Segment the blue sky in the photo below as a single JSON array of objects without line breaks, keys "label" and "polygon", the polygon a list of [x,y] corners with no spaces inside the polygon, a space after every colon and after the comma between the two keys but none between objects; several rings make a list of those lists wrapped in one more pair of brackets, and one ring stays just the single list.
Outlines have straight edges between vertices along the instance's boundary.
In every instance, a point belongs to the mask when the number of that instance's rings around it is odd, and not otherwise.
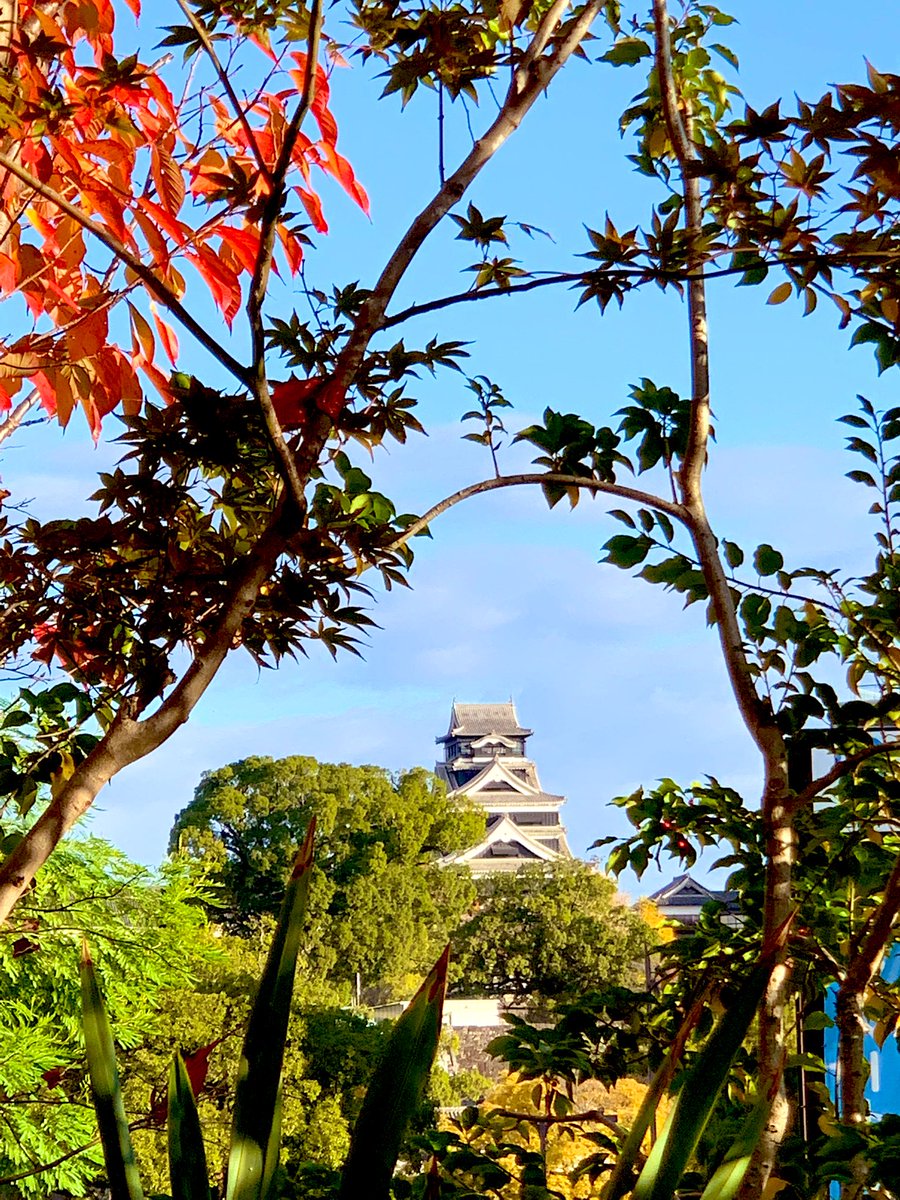
[{"label": "blue sky", "polygon": [[[515,699],[546,789],[569,796],[565,814],[573,847],[581,853],[594,838],[623,831],[623,818],[607,801],[666,774],[686,783],[709,772],[753,798],[758,783],[756,757],[734,711],[712,633],[699,606],[683,613],[678,600],[597,562],[603,543],[617,528],[597,502],[549,512],[537,493],[506,492],[472,501],[436,523],[432,543],[419,539],[411,589],[379,597],[373,613],[379,624],[361,661],[312,648],[309,661],[260,674],[249,659],[235,655],[186,728],[156,755],[119,776],[101,797],[92,826],[142,862],[160,859],[174,812],[187,803],[202,771],[246,755],[308,753],[327,760],[377,763],[393,769],[434,762],[434,738],[445,731],[451,702]],[[821,310],[805,321],[792,306],[766,307],[767,289],[734,289],[722,283],[711,290],[713,398],[718,434],[706,486],[715,530],[748,546],[765,539],[781,547],[789,563],[864,568],[869,547],[865,497],[846,481],[840,416],[863,391],[878,405],[897,403],[893,378],[878,380],[868,350],[850,351],[832,313]],[[603,422],[626,401],[629,384],[644,376],[686,392],[685,315],[676,297],[647,293],[601,318],[595,307],[575,311],[571,294],[547,292],[487,302],[418,320],[406,336],[460,338],[474,342],[468,371],[491,375],[515,404],[510,426],[525,425],[549,405]],[[470,194],[484,213],[504,214],[546,229],[555,240],[513,247],[546,266],[569,269],[584,240],[582,225],[600,226],[607,208],[621,230],[642,221],[655,192],[631,170],[616,128],[618,114],[642,82],[637,71],[590,69],[576,63],[564,72]],[[379,89],[365,70],[337,71],[331,85],[345,152],[373,198],[370,223],[335,190],[325,193],[332,230],[309,263],[316,281],[371,281],[387,251],[436,185],[435,100],[425,93],[401,113],[397,99],[376,102]],[[816,97],[828,83],[862,77],[866,55],[882,70],[897,71],[897,4],[873,0],[858,5],[755,2],[731,6],[740,23],[722,32],[741,57],[740,83],[755,108],[779,96]],[[461,380],[446,373],[420,389],[429,437],[379,457],[371,472],[402,510],[420,511],[447,492],[491,472],[486,454],[460,438],[459,416],[470,404]],[[115,456],[74,425],[69,431],[31,429],[4,457],[3,478],[43,516],[69,514],[94,489],[93,474]],[[448,233],[437,237],[405,285],[399,305],[465,289],[467,255]],[[465,114],[455,105],[448,120],[448,162],[468,144]],[[189,351],[184,367],[212,379],[201,353]],[[152,6],[160,24],[178,20],[175,6]],[[507,468],[525,460],[520,449],[503,456]],[[659,879],[648,876],[633,892],[652,891]],[[472,112],[476,130],[490,113]]]}]

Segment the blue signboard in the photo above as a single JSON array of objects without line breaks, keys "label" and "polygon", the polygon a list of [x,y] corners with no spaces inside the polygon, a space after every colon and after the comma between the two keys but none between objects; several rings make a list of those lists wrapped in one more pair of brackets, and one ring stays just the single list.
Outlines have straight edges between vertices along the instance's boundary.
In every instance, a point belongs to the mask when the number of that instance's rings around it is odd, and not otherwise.
[{"label": "blue signboard", "polygon": [[[900,1048],[894,1035],[888,1038],[880,1049],[870,1032],[865,1039],[865,1051],[869,1061],[870,1071],[866,1094],[872,1115],[876,1120],[887,1113],[900,1114]],[[836,1029],[832,1028],[825,1031],[825,1060],[828,1072],[828,1082],[832,1096],[837,1096],[837,1058],[838,1042]],[[881,973],[887,983],[896,983],[900,978],[900,947],[895,947]],[[835,989],[831,988],[825,1005],[829,1014],[834,1018]]]}]

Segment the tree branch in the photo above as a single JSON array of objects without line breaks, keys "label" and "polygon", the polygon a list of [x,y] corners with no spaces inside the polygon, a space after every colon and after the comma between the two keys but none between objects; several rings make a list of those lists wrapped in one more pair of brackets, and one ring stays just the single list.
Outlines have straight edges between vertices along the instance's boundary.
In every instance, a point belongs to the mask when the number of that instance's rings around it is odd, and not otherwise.
[{"label": "tree branch", "polygon": [[41,399],[39,394],[35,388],[11,411],[4,422],[0,427],[0,445],[20,426],[27,415]]},{"label": "tree branch", "polygon": [[[683,112],[673,69],[669,19],[666,0],[653,0],[656,74],[667,133],[681,174],[687,239],[689,341],[691,373],[691,400],[687,443],[678,478],[682,499],[688,514],[687,522],[712,604],[725,663],[739,712],[764,761],[765,779],[761,806],[765,828],[764,941],[785,925],[792,911],[793,867],[796,856],[796,836],[790,807],[786,746],[769,704],[757,693],[718,544],[707,517],[701,488],[710,435],[710,389],[707,311],[702,248],[703,216],[698,156],[692,137],[690,112]],[[740,1189],[741,1200],[760,1196],[771,1175],[779,1146],[789,1127],[791,1111],[782,1079],[785,1056],[785,1011],[790,970],[786,949],[781,949],[769,980],[759,1014],[760,1087],[772,1097],[772,1109]]]},{"label": "tree branch", "polygon": [[668,135],[682,174],[689,249],[688,265],[691,276],[688,299],[692,388],[689,434],[685,456],[678,476],[684,504],[689,514],[688,525],[707,586],[719,630],[725,664],[744,723],[763,755],[769,756],[769,730],[775,728],[770,715],[765,710],[754,685],[725,571],[719,556],[718,545],[706,515],[701,486],[710,430],[708,346],[703,265],[696,253],[696,243],[701,233],[703,217],[698,180],[692,168],[698,156],[681,116],[672,65],[667,0],[653,0],[656,39],[656,67]]},{"label": "tree branch", "polygon": [[[537,57],[526,50],[527,68],[524,61],[494,121],[459,166],[442,185],[432,199],[414,220],[394,251],[362,308],[347,343],[338,360],[334,376],[337,386],[347,388],[352,384],[373,334],[381,325],[388,305],[412,261],[429,234],[462,197],[476,177],[519,126],[527,112],[587,34],[591,25],[603,6],[602,0],[591,0],[560,42],[546,55]],[[557,23],[565,6],[558,0],[542,22],[534,40],[545,46],[551,34],[550,19]]]},{"label": "tree branch", "polygon": [[0,166],[58,208],[95,237],[124,264],[130,267],[151,293],[195,338],[214,358],[245,386],[253,386],[250,372],[222,347],[190,313],[174,294],[143,261],[114,236],[50,186],[45,184],[4,153],[0,153]]},{"label": "tree branch", "polygon": [[628,1132],[613,1118],[609,1116],[601,1109],[594,1109],[566,1115],[545,1115],[525,1113],[503,1108],[495,1108],[488,1111],[488,1115],[495,1115],[533,1124],[540,1126],[550,1126],[564,1124],[577,1124],[590,1122],[600,1124],[614,1132],[620,1140],[624,1140]]},{"label": "tree branch", "polygon": [[702,259],[697,251],[703,222],[699,177],[695,168],[699,157],[690,135],[689,126],[683,119],[673,71],[669,23],[666,0],[655,0],[653,5],[656,37],[656,68],[666,127],[682,177],[688,242],[688,270],[691,277],[688,292],[691,356],[692,391],[691,418],[687,448],[680,473],[683,495],[687,504],[699,498],[701,474],[705,463],[709,434],[709,362],[705,288]]},{"label": "tree branch", "polygon": [[824,790],[852,772],[862,763],[874,757],[900,752],[900,741],[882,743],[867,747],[843,759],[822,776],[814,780],[793,798],[790,805],[795,809],[800,809],[812,801]]},{"label": "tree branch", "polygon": [[[670,268],[663,269],[652,265],[633,268],[610,267],[578,272],[557,272],[505,284],[463,291],[430,301],[412,305],[398,313],[383,318],[377,329],[388,329],[412,318],[459,304],[531,291],[539,288],[569,283],[587,285],[599,279],[622,280],[636,286],[646,283],[681,284],[700,278],[706,281],[746,274],[746,265],[733,265],[712,269],[704,267],[701,274]],[[819,253],[778,255],[767,261],[767,266],[802,266],[814,263],[839,269],[850,266],[845,254],[824,255]],[[734,255],[734,247],[729,246],[720,253],[730,256]],[[872,258],[883,258],[880,253]]]},{"label": "tree branch", "polygon": [[[242,623],[252,612],[262,584],[271,573],[297,520],[288,520],[285,499],[280,501],[267,530],[248,557],[230,590],[221,617],[177,686],[153,714],[138,722],[125,703],[100,744],[84,760],[0,868],[0,923],[4,920],[55,847],[92,803],[102,787],[122,768],[154,751],[185,722],[239,636]],[[604,0],[591,0],[554,49],[531,64],[521,90],[511,93],[491,127],[401,239],[358,318],[335,369],[334,379],[338,386],[349,387],[359,369],[367,347],[399,283],[428,234],[459,199],[477,174],[518,126],[533,103],[584,38]],[[127,263],[168,308],[246,386],[256,392],[258,381],[255,373],[235,361],[204,332],[146,266],[125,247],[74,206],[2,154],[0,165],[57,205]],[[314,468],[331,431],[332,419],[323,413],[306,427],[296,463],[301,480]],[[312,100],[309,88],[294,118],[298,128]],[[314,80],[315,63],[309,55],[307,68]],[[657,498],[647,497],[647,503],[662,504]]]},{"label": "tree branch", "polygon": [[266,353],[263,308],[273,261],[277,223],[285,204],[285,184],[298,134],[315,96],[317,66],[323,16],[321,0],[313,0],[308,41],[306,69],[303,93],[288,128],[273,172],[267,174],[269,190],[261,215],[259,244],[253,277],[248,291],[247,310],[252,346],[252,390],[263,414],[268,434],[280,464],[283,477],[298,513],[303,513],[305,506],[304,486],[294,453],[287,444],[271,398],[266,369]]},{"label": "tree branch", "polygon": [[395,550],[423,531],[436,518],[470,497],[506,487],[544,485],[549,483],[567,487],[577,487],[629,501],[663,512],[681,522],[685,522],[685,511],[681,505],[638,489],[574,475],[534,472],[492,477],[467,486],[438,502],[408,527],[387,549]]},{"label": "tree branch", "polygon": [[217,623],[178,684],[153,714],[140,721],[134,719],[125,700],[113,723],[102,740],[80,765],[5,861],[0,866],[0,925],[4,922],[52,851],[91,805],[99,792],[120,770],[154,751],[185,723],[239,637],[243,621],[251,615],[262,584],[272,572],[289,533],[282,503],[275,513],[269,527],[245,561]]}]

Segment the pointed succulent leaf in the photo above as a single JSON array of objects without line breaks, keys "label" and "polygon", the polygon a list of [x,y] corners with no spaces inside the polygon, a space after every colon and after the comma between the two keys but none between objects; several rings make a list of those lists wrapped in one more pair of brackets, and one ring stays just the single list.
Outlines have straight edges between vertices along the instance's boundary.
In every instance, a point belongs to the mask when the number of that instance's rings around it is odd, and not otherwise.
[{"label": "pointed succulent leaf", "polygon": [[438,1046],[449,957],[449,945],[393,1028],[384,1057],[369,1086],[352,1136],[350,1149],[343,1171],[339,1200],[356,1200],[363,1195],[372,1200],[388,1200],[392,1178],[404,1132],[421,1099]]},{"label": "pointed succulent leaf", "polygon": [[195,1100],[187,1070],[181,1053],[175,1052],[170,1069],[168,1091],[168,1147],[172,1200],[209,1200],[210,1191],[205,1151]]},{"label": "pointed succulent leaf", "polygon": [[114,1040],[94,967],[86,943],[84,943],[81,964],[82,1017],[91,1089],[103,1151],[111,1200],[144,1200],[126,1116],[115,1056]]},{"label": "pointed succulent leaf", "polygon": [[315,825],[312,820],[288,883],[266,964],[249,1020],[238,1070],[228,1170],[226,1200],[264,1200],[263,1188],[277,1161],[277,1150],[272,1147],[272,1130],[278,1119],[278,1097],[297,958],[308,899]]}]

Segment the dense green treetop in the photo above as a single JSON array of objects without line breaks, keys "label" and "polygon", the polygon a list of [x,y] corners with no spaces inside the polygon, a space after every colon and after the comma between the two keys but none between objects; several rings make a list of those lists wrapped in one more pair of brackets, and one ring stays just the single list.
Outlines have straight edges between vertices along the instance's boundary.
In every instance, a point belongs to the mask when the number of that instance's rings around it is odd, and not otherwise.
[{"label": "dense green treetop", "polygon": [[437,857],[463,849],[483,836],[484,816],[462,803],[448,803],[443,784],[421,768],[393,777],[381,767],[323,764],[302,755],[278,760],[256,756],[204,774],[193,800],[177,817],[171,836],[171,848],[205,864],[219,890],[220,918],[230,928],[245,932],[262,916],[275,911],[290,862],[311,818],[316,817],[318,854],[311,901],[310,969],[350,983],[359,972],[365,984],[401,983],[408,973],[423,970],[470,904],[474,891],[466,873],[437,866]]},{"label": "dense green treetop", "polygon": [[453,991],[468,995],[511,995],[517,998],[566,999],[596,987],[626,982],[654,937],[640,916],[618,900],[615,883],[589,865],[577,860],[523,868],[513,874],[493,875],[478,882],[478,901],[473,916],[460,927],[453,939]]}]

